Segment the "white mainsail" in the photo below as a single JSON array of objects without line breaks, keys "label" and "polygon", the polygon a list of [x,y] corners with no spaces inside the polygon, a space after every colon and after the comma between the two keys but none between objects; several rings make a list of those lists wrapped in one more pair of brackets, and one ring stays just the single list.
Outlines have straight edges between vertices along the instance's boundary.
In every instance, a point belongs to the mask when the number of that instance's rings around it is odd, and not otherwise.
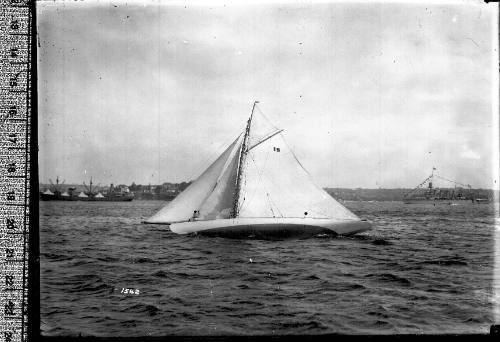
[{"label": "white mainsail", "polygon": [[238,217],[299,217],[322,218],[346,218],[353,219],[357,217],[340,204],[327,193],[312,182],[309,175],[297,162],[293,154],[284,141],[281,133],[263,143],[248,152],[247,161],[243,174],[238,213]]},{"label": "white mainsail", "polygon": [[145,222],[171,224],[171,231],[183,233],[223,227],[229,229],[233,226],[249,227],[257,225],[268,227],[272,225],[282,226],[286,225],[298,227],[315,226],[334,230],[332,226],[338,226],[339,233],[353,233],[369,229],[370,224],[361,220],[314,183],[308,173],[302,166],[284,140],[282,131],[270,123],[262,114],[254,113],[255,105],[245,130],[200,177],[172,201]]}]

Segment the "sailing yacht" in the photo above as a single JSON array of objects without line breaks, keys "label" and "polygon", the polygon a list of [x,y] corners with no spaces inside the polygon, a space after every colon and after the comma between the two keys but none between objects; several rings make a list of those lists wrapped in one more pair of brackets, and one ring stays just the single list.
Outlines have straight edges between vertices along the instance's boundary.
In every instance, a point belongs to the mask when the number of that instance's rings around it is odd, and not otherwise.
[{"label": "sailing yacht", "polygon": [[258,110],[256,101],[253,105],[252,110],[245,129],[207,169],[187,188],[174,199],[144,222],[156,224],[169,224],[171,231],[179,234],[198,233],[230,234],[239,233],[254,235],[279,234],[290,234],[311,235],[325,233],[332,233],[350,235],[371,229],[371,223],[362,220],[339,203],[321,188],[314,184],[309,174],[300,163],[283,138],[283,130],[276,127]]}]

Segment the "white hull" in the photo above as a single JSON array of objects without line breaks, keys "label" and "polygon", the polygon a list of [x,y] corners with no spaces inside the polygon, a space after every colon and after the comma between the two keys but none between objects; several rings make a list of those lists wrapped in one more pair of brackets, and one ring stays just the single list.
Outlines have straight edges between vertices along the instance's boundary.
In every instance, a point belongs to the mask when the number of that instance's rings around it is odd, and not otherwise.
[{"label": "white hull", "polygon": [[179,234],[200,233],[206,234],[237,235],[312,235],[323,233],[334,233],[342,235],[350,235],[371,229],[371,225],[368,221],[356,220],[322,219],[308,218],[235,218],[233,219],[222,219],[176,223],[170,224],[170,230],[175,233]]}]

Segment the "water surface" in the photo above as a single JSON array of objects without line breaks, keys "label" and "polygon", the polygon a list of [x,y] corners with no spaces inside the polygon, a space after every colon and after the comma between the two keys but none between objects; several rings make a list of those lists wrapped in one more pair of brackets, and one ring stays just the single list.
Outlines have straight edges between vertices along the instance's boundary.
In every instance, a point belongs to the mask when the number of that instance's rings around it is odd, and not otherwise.
[{"label": "water surface", "polygon": [[[267,240],[175,235],[162,225],[140,224],[165,203],[158,201],[133,201],[129,202],[40,202],[41,280],[41,315],[43,335],[87,335],[106,336],[258,334],[313,334],[334,333],[367,334],[418,333],[487,333],[493,321],[492,285],[494,261],[494,207],[489,204],[452,206],[406,205],[401,202],[345,202],[346,207],[374,223],[374,230],[351,237],[320,236],[304,239]],[[138,294],[123,293],[125,288],[138,290]]]}]

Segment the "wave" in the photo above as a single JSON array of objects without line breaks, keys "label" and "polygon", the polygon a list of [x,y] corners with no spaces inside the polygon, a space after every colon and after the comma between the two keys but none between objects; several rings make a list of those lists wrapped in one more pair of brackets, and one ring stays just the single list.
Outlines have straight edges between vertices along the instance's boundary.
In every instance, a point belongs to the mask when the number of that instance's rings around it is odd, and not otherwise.
[{"label": "wave", "polygon": [[411,281],[403,277],[401,277],[391,273],[382,273],[380,274],[368,274],[364,276],[367,278],[375,278],[382,281],[394,282],[398,283],[402,285],[411,285],[412,283]]},{"label": "wave", "polygon": [[316,293],[319,291],[342,292],[347,292],[352,291],[363,290],[367,288],[365,286],[358,283],[342,282],[336,282],[324,280],[306,292],[307,293]]},{"label": "wave", "polygon": [[64,282],[67,285],[72,287],[67,291],[74,293],[86,292],[101,293],[111,293],[114,291],[114,287],[105,283],[102,278],[96,275],[92,274],[80,274],[78,275],[74,275],[66,278]]},{"label": "wave", "polygon": [[284,322],[279,324],[280,327],[286,329],[298,329],[305,332],[309,331],[327,330],[329,328],[328,327],[320,322],[316,321],[312,320],[314,321],[300,321]]},{"label": "wave", "polygon": [[158,261],[145,257],[140,257],[138,258],[134,258],[130,260],[134,263],[155,263]]},{"label": "wave", "polygon": [[314,275],[310,275],[303,278],[301,279],[308,280],[320,280],[321,278],[313,274]]},{"label": "wave", "polygon": [[154,316],[158,314],[161,310],[157,307],[153,305],[140,303],[141,304],[136,304],[123,309],[119,312],[128,313],[145,313],[149,316]]},{"label": "wave", "polygon": [[390,316],[384,313],[375,311],[369,311],[371,312],[367,312],[367,315],[379,317],[384,318],[386,319],[390,317]]},{"label": "wave", "polygon": [[73,256],[61,254],[51,253],[41,253],[40,255],[48,259],[55,261],[64,261],[73,259]]},{"label": "wave", "polygon": [[372,244],[377,245],[392,245],[392,243],[386,240],[382,239],[376,239],[372,241]]},{"label": "wave", "polygon": [[169,272],[163,271],[164,270],[160,270],[158,271],[153,273],[152,276],[156,277],[165,278],[169,278],[170,276]]},{"label": "wave", "polygon": [[98,257],[95,259],[103,262],[119,262],[120,260],[120,259],[107,255],[103,257]]},{"label": "wave", "polygon": [[103,283],[101,284],[88,284],[88,283],[79,287],[75,287],[72,291],[73,292],[92,292],[96,293],[103,292],[108,292],[110,293],[114,291],[114,287]]},{"label": "wave", "polygon": [[337,283],[335,286],[336,291],[345,292],[350,291],[361,290],[366,289],[366,287],[360,284],[356,283]]},{"label": "wave", "polygon": [[441,257],[436,259],[423,261],[422,264],[432,265],[449,266],[467,266],[468,264],[464,258],[457,256],[453,256],[455,257]]}]

